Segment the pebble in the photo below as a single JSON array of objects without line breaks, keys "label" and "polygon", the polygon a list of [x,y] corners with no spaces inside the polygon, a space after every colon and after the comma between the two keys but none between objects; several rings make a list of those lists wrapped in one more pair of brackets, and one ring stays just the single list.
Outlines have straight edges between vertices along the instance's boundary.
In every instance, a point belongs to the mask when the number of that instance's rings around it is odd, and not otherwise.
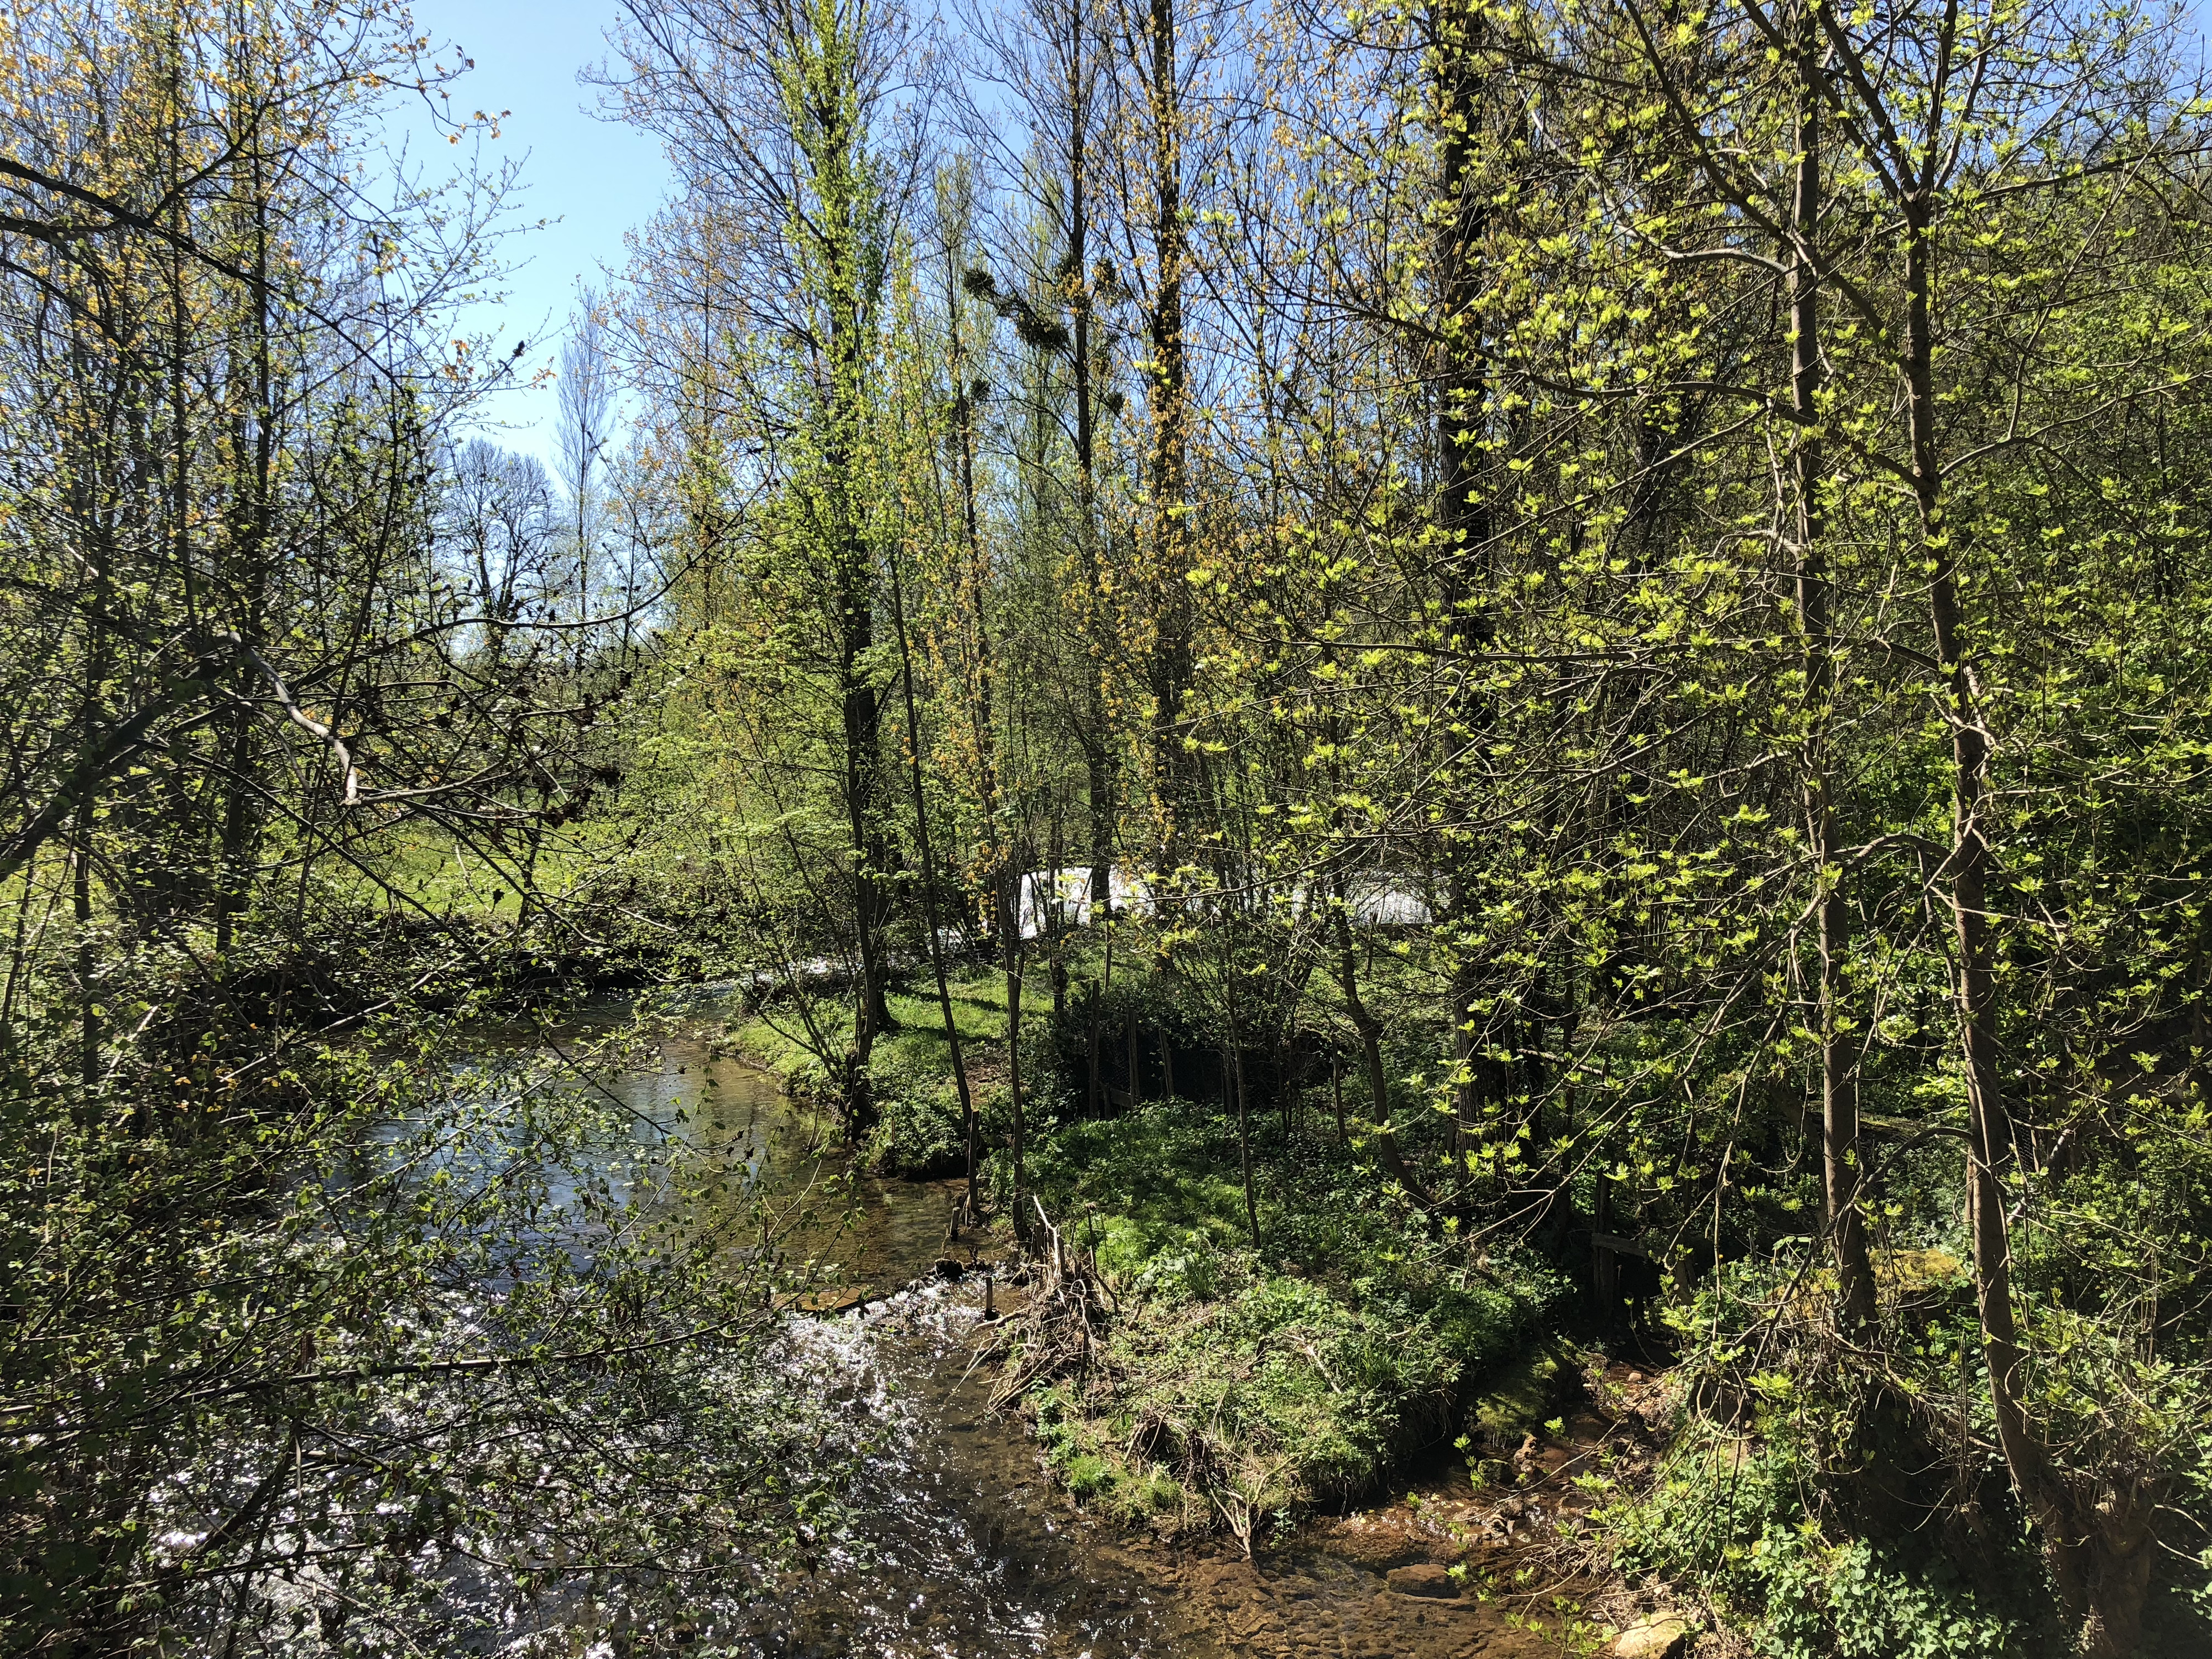
[{"label": "pebble", "polygon": [[1423,1562],[1391,1569],[1385,1577],[1390,1590],[1407,1596],[1441,1599],[1455,1599],[1460,1595],[1461,1587],[1444,1566]]},{"label": "pebble", "polygon": [[1628,1626],[1615,1639],[1610,1650],[1613,1659],[1670,1659],[1686,1650],[1690,1629],[1687,1620],[1676,1613],[1653,1614]]}]

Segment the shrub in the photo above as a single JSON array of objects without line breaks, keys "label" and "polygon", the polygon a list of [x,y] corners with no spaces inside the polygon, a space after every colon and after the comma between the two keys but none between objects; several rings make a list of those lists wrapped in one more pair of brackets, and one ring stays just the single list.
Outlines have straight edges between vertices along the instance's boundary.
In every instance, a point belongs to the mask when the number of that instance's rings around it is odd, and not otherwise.
[{"label": "shrub", "polygon": [[1692,1424],[1644,1497],[1599,1512],[1613,1536],[1617,1565],[1632,1576],[1649,1574],[1701,1583],[1725,1616],[1751,1631],[1755,1652],[1770,1659],[1993,1659],[2026,1652],[2042,1612],[2024,1595],[2021,1607],[2005,1610],[1963,1580],[1941,1553],[1923,1549],[1915,1563],[1856,1538],[1831,1542],[1803,1506],[1810,1471],[1787,1442],[1760,1442]]},{"label": "shrub", "polygon": [[878,1040],[870,1072],[878,1118],[866,1146],[866,1162],[882,1173],[913,1179],[956,1174],[965,1168],[964,1130],[957,1090],[945,1068],[943,1038],[935,1032],[901,1032]]}]

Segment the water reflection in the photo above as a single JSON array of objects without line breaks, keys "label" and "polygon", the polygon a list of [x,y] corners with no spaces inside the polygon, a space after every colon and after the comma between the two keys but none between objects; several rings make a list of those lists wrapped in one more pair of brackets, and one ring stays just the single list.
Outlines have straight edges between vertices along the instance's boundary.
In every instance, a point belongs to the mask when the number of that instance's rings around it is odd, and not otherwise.
[{"label": "water reflection", "polygon": [[[1002,1655],[1098,1659],[1216,1653],[1177,1617],[1160,1577],[1111,1542],[1074,1530],[1073,1510],[1044,1480],[1036,1449],[1020,1423],[987,1412],[990,1376],[975,1362],[974,1336],[984,1299],[980,1279],[938,1279],[957,1183],[884,1181],[847,1169],[826,1121],[784,1097],[770,1076],[715,1051],[713,1026],[697,1021],[628,1053],[624,1064],[586,1066],[586,1086],[629,1131],[599,1166],[570,1180],[604,1182],[609,1194],[653,1198],[655,1184],[679,1179],[699,1203],[698,1225],[726,1230],[735,1255],[755,1251],[763,1210],[787,1219],[771,1243],[792,1267],[814,1261],[830,1304],[866,1299],[842,1316],[790,1315],[772,1359],[788,1383],[791,1418],[813,1419],[827,1407],[849,1431],[818,1446],[824,1460],[860,1456],[838,1528],[815,1540],[801,1566],[766,1593],[752,1586],[732,1630],[726,1599],[701,1619],[725,1654],[805,1659],[860,1655],[969,1659]],[[624,1011],[607,1008],[554,1035],[551,1048],[570,1053],[611,1030]],[[529,1038],[520,1031],[486,1048],[510,1059]]]},{"label": "water reflection", "polygon": [[782,1599],[754,1610],[746,1652],[819,1659],[858,1653],[969,1659],[1006,1654],[1118,1659],[1149,1655],[1209,1655],[1218,1651],[1175,1608],[1168,1579],[1110,1541],[1084,1531],[1044,1480],[1035,1448],[1019,1425],[986,1412],[989,1379],[971,1358],[981,1297],[972,1284],[924,1284],[854,1316],[799,1322],[793,1340],[797,1367],[842,1391],[882,1430],[851,1497],[854,1526]]}]

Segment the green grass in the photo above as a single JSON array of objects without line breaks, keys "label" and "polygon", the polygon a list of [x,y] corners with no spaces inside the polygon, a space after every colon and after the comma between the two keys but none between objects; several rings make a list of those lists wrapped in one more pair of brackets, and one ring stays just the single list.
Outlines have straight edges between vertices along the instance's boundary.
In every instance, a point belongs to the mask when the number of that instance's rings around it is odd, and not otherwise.
[{"label": "green grass", "polygon": [[1035,1188],[1077,1243],[1091,1249],[1119,1303],[1103,1365],[1038,1393],[1033,1401],[1049,1461],[1073,1494],[1127,1523],[1162,1529],[1227,1528],[1241,1535],[1378,1487],[1416,1449],[1449,1438],[1464,1399],[1526,1347],[1559,1288],[1540,1273],[1471,1271],[1465,1250],[1346,1202],[1341,1169],[1324,1159],[1304,1164],[1271,1141],[1263,1146],[1262,1254],[1251,1249],[1232,1124],[1217,1110],[1170,1101],[1107,1120],[1066,1123],[1042,1135],[1031,1163]]},{"label": "green grass", "polygon": [[[878,1036],[871,1056],[870,1074],[879,1118],[863,1154],[871,1166],[884,1173],[914,1176],[951,1175],[965,1166],[965,1140],[944,1014],[931,983],[885,996],[896,1027]],[[952,1023],[960,1036],[976,1104],[983,1116],[988,1138],[999,1136],[1007,1103],[998,1076],[1003,1066],[1006,1021],[1003,975],[991,972],[969,975],[951,984]],[[778,1075],[795,1094],[823,1102],[833,1090],[830,1073],[803,1041],[803,1030],[787,1010],[744,1021],[730,1036],[736,1048]],[[823,1030],[842,1043],[849,1033],[849,1012],[829,1007]]]},{"label": "green grass", "polygon": [[[1167,1101],[1151,1104],[1115,1119],[1066,1123],[1041,1139],[1029,1162],[1029,1178],[1050,1213],[1070,1219],[1080,1243],[1091,1249],[1111,1281],[1133,1281],[1164,1257],[1194,1249],[1230,1249],[1249,1243],[1243,1188],[1233,1146],[1224,1144],[1225,1126],[1212,1112]],[[1262,1212],[1263,1234],[1279,1217],[1272,1198]]]},{"label": "green grass", "polygon": [[1310,1509],[1376,1490],[1408,1455],[1448,1431],[1454,1399],[1470,1365],[1504,1348],[1524,1323],[1528,1309],[1510,1294],[1493,1294],[1482,1309],[1487,1328],[1470,1344],[1466,1327],[1401,1300],[1359,1297],[1298,1275],[1268,1272],[1250,1253],[1202,1243],[1162,1255],[1127,1282],[1103,1364],[1088,1379],[1070,1379],[1041,1391],[1034,1401],[1048,1460],[1072,1493],[1127,1522],[1173,1530],[1223,1526],[1244,1539]]},{"label": "green grass", "polygon": [[[448,841],[410,838],[386,848],[365,871],[330,860],[319,866],[336,888],[350,892],[364,905],[416,913],[513,920],[520,915],[521,902],[514,869],[503,862],[498,868]],[[593,836],[574,830],[550,834],[541,846],[532,875],[538,891],[550,898],[568,895],[605,867],[614,848],[594,844]]]},{"label": "green grass", "polygon": [[728,1035],[732,1045],[753,1062],[772,1072],[799,1093],[817,1091],[827,1080],[817,1058],[806,1047],[795,1023],[755,1015],[732,1028]]},{"label": "green grass", "polygon": [[[951,980],[949,988],[954,1024],[963,1042],[1004,1044],[1007,1029],[1004,975],[994,969],[969,977]],[[949,1066],[949,1048],[945,1042],[945,1026],[934,987],[924,973],[911,989],[888,993],[886,1000],[901,1029],[891,1036],[921,1036],[933,1038]]]}]

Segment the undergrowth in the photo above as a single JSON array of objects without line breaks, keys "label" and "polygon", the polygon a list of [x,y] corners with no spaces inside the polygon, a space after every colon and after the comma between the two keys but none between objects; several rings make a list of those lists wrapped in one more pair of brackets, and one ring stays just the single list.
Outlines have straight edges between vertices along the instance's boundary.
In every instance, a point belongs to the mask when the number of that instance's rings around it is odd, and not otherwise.
[{"label": "undergrowth", "polygon": [[1555,1278],[1532,1262],[1490,1261],[1452,1236],[1346,1200],[1328,1157],[1310,1152],[1304,1165],[1270,1146],[1259,1249],[1252,1247],[1242,1183],[1219,1175],[1228,1119],[1186,1103],[1164,1101],[1113,1119],[1066,1124],[1042,1139],[1030,1169],[1035,1189],[1096,1261],[1119,1305],[1104,1352],[1085,1375],[1061,1377],[1032,1399],[1051,1466],[1074,1496],[1123,1522],[1171,1531],[1224,1528],[1244,1542],[1308,1510],[1344,1503],[1376,1490],[1414,1453],[1450,1438],[1474,1388],[1532,1344],[1559,1291]]},{"label": "undergrowth", "polygon": [[1787,1441],[1725,1434],[1694,1419],[1682,1431],[1646,1493],[1602,1508],[1596,1516],[1613,1540],[1617,1565],[1631,1576],[1698,1585],[1725,1622],[1749,1634],[1754,1652],[1775,1659],[1992,1659],[2027,1652],[2048,1623],[2048,1611],[2036,1601],[2033,1564],[2014,1560],[2014,1583],[1996,1592],[1968,1583],[1944,1553],[1923,1539],[1916,1547],[1878,1547],[1860,1537],[1831,1538],[1806,1505],[1818,1478],[1800,1448]]}]

